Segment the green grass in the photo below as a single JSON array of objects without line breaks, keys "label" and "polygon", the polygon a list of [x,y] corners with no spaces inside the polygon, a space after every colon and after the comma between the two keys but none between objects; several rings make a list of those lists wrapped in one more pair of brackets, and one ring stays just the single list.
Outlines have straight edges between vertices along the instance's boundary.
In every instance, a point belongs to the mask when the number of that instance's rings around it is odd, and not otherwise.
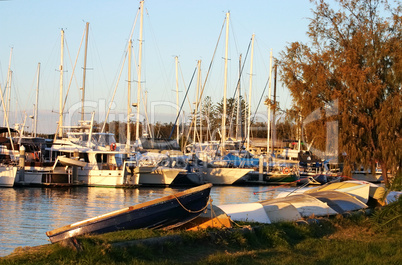
[{"label": "green grass", "polygon": [[[124,231],[95,236],[86,236],[78,238],[78,249],[58,244],[47,245],[36,248],[21,249],[10,255],[0,259],[0,264],[232,264],[280,264],[377,264],[399,264],[402,259],[401,251],[402,225],[402,199],[386,207],[376,210],[372,215],[368,216],[362,213],[346,217],[339,215],[330,219],[320,219],[320,222],[307,224],[283,223],[268,225],[250,224],[240,223],[244,227],[253,227],[252,231],[245,229],[238,228],[227,230],[210,230],[193,232],[179,231],[138,230]],[[174,236],[175,240],[170,240],[149,244],[145,242],[123,247],[116,245],[117,243],[152,238],[166,238],[165,236]]]}]

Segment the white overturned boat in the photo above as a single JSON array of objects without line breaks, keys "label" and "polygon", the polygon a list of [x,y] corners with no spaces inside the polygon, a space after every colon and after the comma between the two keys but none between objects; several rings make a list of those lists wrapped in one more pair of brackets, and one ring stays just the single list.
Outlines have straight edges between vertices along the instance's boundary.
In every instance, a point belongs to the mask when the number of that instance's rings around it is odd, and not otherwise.
[{"label": "white overturned boat", "polygon": [[325,191],[319,191],[306,194],[299,194],[252,203],[233,204],[219,205],[218,207],[224,211],[233,221],[241,221],[265,223],[288,222],[292,222],[304,218],[320,216],[326,216],[345,213],[367,208],[367,205],[348,193],[332,190]]},{"label": "white overturned boat", "polygon": [[303,217],[318,216],[325,216],[337,214],[337,212],[327,205],[327,204],[312,196],[302,194],[294,195],[283,198],[279,198],[252,203],[240,204],[234,204],[218,205],[233,221],[244,221],[266,223],[271,223],[283,221],[289,221],[287,222],[295,221]]},{"label": "white overturned boat", "polygon": [[365,184],[349,182],[338,182],[334,183],[329,183],[325,184],[322,186],[310,189],[305,192],[305,194],[313,193],[321,191],[328,191],[333,190],[350,194],[360,200],[361,202],[366,203],[368,202],[370,189],[370,184]]}]

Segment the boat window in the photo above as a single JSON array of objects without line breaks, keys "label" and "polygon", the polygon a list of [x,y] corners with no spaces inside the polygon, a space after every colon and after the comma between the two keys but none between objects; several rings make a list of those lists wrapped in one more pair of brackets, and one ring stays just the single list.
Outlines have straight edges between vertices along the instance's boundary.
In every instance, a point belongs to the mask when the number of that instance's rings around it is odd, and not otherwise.
[{"label": "boat window", "polygon": [[89,163],[89,161],[88,154],[86,153],[79,153],[79,159],[81,160],[82,158],[85,162]]}]

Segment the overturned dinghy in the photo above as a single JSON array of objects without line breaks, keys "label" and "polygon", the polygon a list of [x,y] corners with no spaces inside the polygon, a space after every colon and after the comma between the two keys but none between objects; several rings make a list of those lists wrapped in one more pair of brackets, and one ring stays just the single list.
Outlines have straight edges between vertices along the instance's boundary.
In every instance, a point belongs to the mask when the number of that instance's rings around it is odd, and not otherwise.
[{"label": "overturned dinghy", "polygon": [[212,184],[207,184],[196,187],[171,195],[108,213],[92,218],[88,219],[46,232],[51,242],[54,243],[69,238],[89,233],[98,234],[128,229],[155,228],[162,228],[169,229],[177,227],[194,219],[200,215],[203,210],[205,210],[209,202],[209,197]]},{"label": "overturned dinghy", "polygon": [[284,202],[275,202],[273,203],[262,203],[264,209],[267,214],[269,219],[270,219],[271,223],[284,222],[289,222],[296,221],[302,219],[301,215],[298,211],[292,204]]},{"label": "overturned dinghy", "polygon": [[338,213],[324,202],[312,196],[304,194],[297,195],[294,195],[282,198],[277,198],[253,203],[233,204],[219,205],[218,207],[222,209],[233,221],[243,221],[265,223],[288,222],[297,221],[303,217],[318,216],[323,216],[334,215]]},{"label": "overturned dinghy", "polygon": [[328,183],[322,186],[310,189],[305,192],[305,194],[313,193],[321,191],[328,191],[333,190],[341,192],[347,193],[355,197],[364,203],[367,203],[369,198],[370,186],[369,184],[365,184],[349,182],[338,182],[334,183]]},{"label": "overturned dinghy", "polygon": [[353,196],[343,192],[335,191],[319,191],[321,192],[309,193],[309,195],[314,197],[325,203],[340,214],[347,212],[354,211],[367,208],[368,206],[364,203],[354,197]]},{"label": "overturned dinghy", "polygon": [[314,197],[306,194],[299,194],[297,195],[293,195],[281,198],[272,199],[260,202],[263,205],[269,205],[279,203],[288,203],[294,206],[302,217],[319,216],[323,216],[334,215],[338,213],[330,207],[325,203]]},{"label": "overturned dinghy", "polygon": [[267,213],[266,213],[262,204],[257,202],[253,203],[230,204],[222,205],[217,206],[222,210],[234,221],[256,222],[261,223],[265,223],[270,224],[271,222],[268,217]]}]

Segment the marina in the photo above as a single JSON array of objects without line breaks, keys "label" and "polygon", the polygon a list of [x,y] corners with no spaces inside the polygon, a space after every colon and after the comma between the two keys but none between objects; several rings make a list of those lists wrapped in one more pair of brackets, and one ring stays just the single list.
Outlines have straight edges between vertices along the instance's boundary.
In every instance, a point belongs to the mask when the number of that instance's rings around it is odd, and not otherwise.
[{"label": "marina", "polygon": [[[6,43],[17,42],[11,47],[6,75],[4,69],[4,47],[0,47],[0,219],[0,257],[8,256],[16,250],[49,244],[53,248],[80,241],[80,236],[141,229],[132,233],[143,233],[148,229],[178,229],[192,231],[206,229],[231,234],[243,230],[238,240],[222,241],[226,246],[216,251],[236,263],[248,257],[231,246],[242,242],[257,243],[264,249],[281,247],[277,236],[285,236],[287,247],[300,251],[308,238],[297,238],[295,231],[325,229],[316,240],[335,242],[339,239],[331,236],[352,217],[379,218],[377,212],[397,206],[401,201],[401,102],[400,39],[402,6],[399,2],[389,5],[387,1],[334,1],[342,11],[334,11],[326,1],[311,1],[313,18],[308,18],[306,41],[293,32],[301,20],[290,20],[291,12],[297,5],[280,9],[273,4],[252,2],[247,9],[233,0],[211,6],[237,6],[237,12],[221,11],[219,21],[209,4],[194,3],[201,10],[191,10],[192,16],[183,16],[187,5],[178,4],[178,14],[165,3],[156,4],[151,1],[138,0],[123,9],[115,3],[104,10],[78,7],[78,1],[71,1],[77,12],[63,11],[63,15],[85,11],[79,19],[81,25],[74,25],[79,16],[72,15],[65,21],[57,20],[61,6],[48,2],[55,17],[43,16],[48,22],[27,15],[33,26],[24,34],[16,21],[0,29]],[[0,15],[11,21],[12,10],[22,10],[15,1],[0,1],[0,5],[12,8]],[[287,10],[280,19],[292,24],[291,28],[262,10]],[[34,80],[29,88],[31,61],[39,60]],[[241,240],[249,231],[261,233],[261,238]],[[264,256],[268,253],[244,245],[240,249],[256,251],[251,255]],[[336,260],[318,257],[311,262],[323,263]],[[205,261],[209,262],[218,257],[214,250]],[[281,39],[282,35],[293,35],[299,40]],[[80,41],[78,29],[86,24]],[[350,239],[342,235],[342,246]],[[51,36],[57,38],[51,50]],[[400,229],[400,220],[391,221]],[[272,228],[287,231],[276,234]],[[30,42],[20,42],[21,35]],[[386,11],[393,15],[382,18]]]}]

